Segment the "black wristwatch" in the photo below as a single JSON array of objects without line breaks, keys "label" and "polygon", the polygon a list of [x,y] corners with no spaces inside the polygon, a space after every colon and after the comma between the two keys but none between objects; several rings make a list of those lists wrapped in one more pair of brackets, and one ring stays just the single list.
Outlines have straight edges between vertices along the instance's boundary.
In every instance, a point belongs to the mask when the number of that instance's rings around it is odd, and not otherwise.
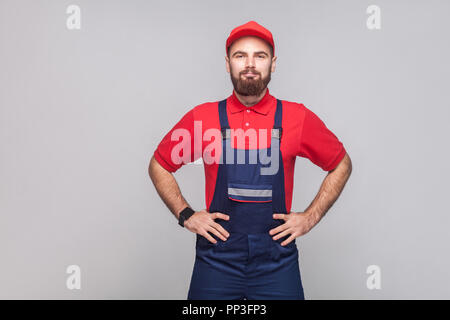
[{"label": "black wristwatch", "polygon": [[189,207],[187,207],[181,211],[179,217],[179,222],[178,222],[180,226],[184,227],[184,222],[192,216],[195,212],[194,210]]}]

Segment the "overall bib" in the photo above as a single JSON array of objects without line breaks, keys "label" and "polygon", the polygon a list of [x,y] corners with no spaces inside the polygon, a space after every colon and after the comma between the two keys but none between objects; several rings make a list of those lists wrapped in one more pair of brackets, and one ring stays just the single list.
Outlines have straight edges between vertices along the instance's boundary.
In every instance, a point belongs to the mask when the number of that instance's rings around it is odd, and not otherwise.
[{"label": "overall bib", "polygon": [[[196,242],[196,256],[187,299],[223,299],[227,300],[248,299],[296,299],[303,300],[304,296],[298,261],[298,250],[295,240],[283,247],[280,243],[291,235],[273,241],[270,230],[284,223],[285,221],[273,218],[274,213],[288,214],[285,204],[283,161],[280,146],[282,131],[282,103],[278,98],[271,138],[271,147],[263,149],[245,149],[231,148],[231,137],[226,108],[226,99],[219,102],[219,114],[222,133],[222,152],[215,189],[209,212],[221,212],[229,215],[230,220],[216,219],[215,221],[231,234],[225,242],[210,232],[217,241],[216,245],[197,233]],[[274,166],[272,152],[278,153],[276,171],[270,172],[270,165]],[[268,164],[267,158],[273,160]]]}]

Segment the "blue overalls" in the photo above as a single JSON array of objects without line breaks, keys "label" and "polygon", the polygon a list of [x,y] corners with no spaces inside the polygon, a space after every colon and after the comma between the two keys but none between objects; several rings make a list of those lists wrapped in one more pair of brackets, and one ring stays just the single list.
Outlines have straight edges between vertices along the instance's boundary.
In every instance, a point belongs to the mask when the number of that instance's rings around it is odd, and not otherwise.
[{"label": "blue overalls", "polygon": [[[298,249],[294,240],[284,247],[280,244],[291,235],[288,235],[274,241],[268,231],[280,225],[285,221],[273,218],[274,213],[287,213],[285,202],[283,162],[280,147],[282,127],[282,103],[278,98],[270,148],[251,150],[231,148],[231,140],[225,100],[219,101],[219,114],[222,133],[222,152],[215,189],[209,212],[221,212],[229,215],[230,220],[216,219],[215,221],[231,234],[225,242],[210,232],[217,241],[216,245],[197,233],[196,242],[196,256],[188,295],[188,299],[221,299],[230,300],[245,299],[249,300],[278,299],[296,299],[303,300],[304,296],[298,261]],[[278,169],[270,175],[268,161],[263,155],[270,157],[272,152],[278,152]],[[262,170],[267,170],[264,175]],[[253,161],[256,155],[257,161]]]}]

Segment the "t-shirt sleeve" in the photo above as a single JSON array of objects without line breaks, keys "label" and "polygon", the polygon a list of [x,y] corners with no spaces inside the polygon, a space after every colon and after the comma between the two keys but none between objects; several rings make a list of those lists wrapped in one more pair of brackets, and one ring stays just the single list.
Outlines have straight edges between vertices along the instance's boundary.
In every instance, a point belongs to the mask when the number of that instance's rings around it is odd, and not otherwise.
[{"label": "t-shirt sleeve", "polygon": [[170,172],[175,172],[183,165],[196,160],[194,156],[194,109],[189,110],[162,139],[154,152],[154,156],[160,165]]},{"label": "t-shirt sleeve", "polygon": [[300,141],[300,150],[298,156],[307,158],[312,162],[323,169],[325,171],[331,171],[338,165],[345,155],[346,151],[341,141],[329,130],[321,119],[317,115],[307,108],[305,106],[305,116]]}]

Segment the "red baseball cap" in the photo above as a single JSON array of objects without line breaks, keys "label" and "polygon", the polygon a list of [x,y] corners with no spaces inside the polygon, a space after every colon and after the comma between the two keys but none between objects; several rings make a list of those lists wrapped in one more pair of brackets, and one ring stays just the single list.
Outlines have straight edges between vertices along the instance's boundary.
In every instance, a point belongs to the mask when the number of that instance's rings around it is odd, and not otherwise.
[{"label": "red baseball cap", "polygon": [[273,50],[273,54],[275,55],[275,51],[273,37],[270,31],[254,21],[250,21],[246,23],[233,29],[227,39],[226,44],[226,53],[230,45],[236,40],[244,36],[256,36],[266,41],[272,46]]}]

